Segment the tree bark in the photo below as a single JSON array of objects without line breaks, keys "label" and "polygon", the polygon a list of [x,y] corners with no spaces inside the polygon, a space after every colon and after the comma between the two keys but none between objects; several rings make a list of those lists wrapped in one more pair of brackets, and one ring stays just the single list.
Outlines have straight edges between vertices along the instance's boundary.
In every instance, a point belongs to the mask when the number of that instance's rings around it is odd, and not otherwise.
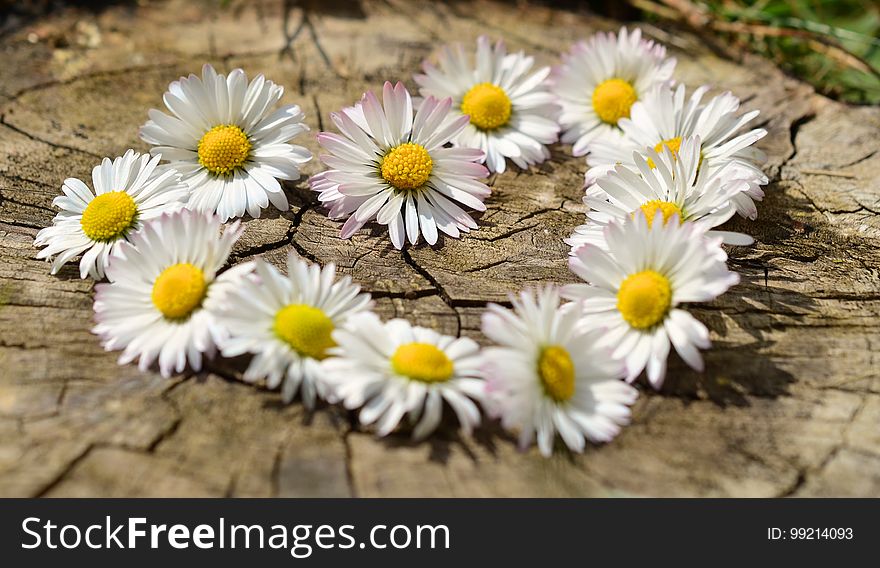
[{"label": "tree bark", "polygon": [[[207,371],[167,379],[116,363],[117,353],[105,353],[92,333],[93,281],[79,279],[75,263],[53,277],[31,242],[56,213],[51,204],[65,177],[89,178],[93,164],[131,148],[147,150],[136,134],[150,107],[160,108],[167,83],[209,62],[226,71],[238,66],[287,86],[284,102],[301,104],[314,133],[299,142],[318,153],[314,132],[330,127],[328,113],[353,103],[368,88],[378,92],[384,80],[402,80],[414,91],[412,76],[443,42],[461,41],[469,45],[483,32],[533,54],[540,64],[554,64],[572,42],[620,23],[560,9],[503,2],[367,2],[355,10],[350,2],[322,11],[269,2],[228,5],[173,0],[87,13],[56,13],[0,39],[4,54],[0,81],[0,496],[597,496],[606,495],[739,496],[880,496],[880,385],[875,354],[880,340],[879,218],[880,109],[839,105],[753,55],[734,62],[713,55],[693,36],[647,26],[644,31],[667,44],[679,61],[676,76],[692,88],[706,82],[742,97],[744,109],[760,108],[771,182],[756,222],[732,221],[729,228],[755,235],[757,245],[730,249],[732,268],[741,273],[743,282],[717,301],[692,310],[713,332],[704,373],[695,373],[672,355],[668,382],[658,394],[643,384],[631,425],[614,441],[575,457],[562,451],[545,460],[534,450],[519,453],[512,438],[490,423],[471,440],[458,437],[452,420],[427,442],[414,445],[404,433],[378,440],[353,425],[352,415],[330,406],[309,414],[297,403],[284,407],[278,395],[240,382],[244,361],[215,361]],[[368,227],[344,242],[302,179],[285,185],[293,209],[249,221],[231,262],[262,256],[280,267],[291,250],[320,263],[334,262],[375,297],[382,317],[404,316],[417,324],[478,339],[483,307],[531,284],[571,282],[563,239],[585,218],[581,195],[585,163],[558,144],[550,161],[526,172],[515,169],[489,179],[494,191],[470,236],[395,251],[384,233]],[[321,171],[315,159],[305,174]]]}]

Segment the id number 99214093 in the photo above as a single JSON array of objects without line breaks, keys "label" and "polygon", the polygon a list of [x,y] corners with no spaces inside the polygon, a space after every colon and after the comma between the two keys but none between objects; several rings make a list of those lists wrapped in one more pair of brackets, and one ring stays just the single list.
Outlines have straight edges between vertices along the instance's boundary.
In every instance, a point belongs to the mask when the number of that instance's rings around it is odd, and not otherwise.
[{"label": "id number 99214093", "polygon": [[854,537],[853,529],[841,527],[828,527],[824,528],[814,527],[799,527],[781,528],[771,527],[767,529],[768,540],[852,540]]}]

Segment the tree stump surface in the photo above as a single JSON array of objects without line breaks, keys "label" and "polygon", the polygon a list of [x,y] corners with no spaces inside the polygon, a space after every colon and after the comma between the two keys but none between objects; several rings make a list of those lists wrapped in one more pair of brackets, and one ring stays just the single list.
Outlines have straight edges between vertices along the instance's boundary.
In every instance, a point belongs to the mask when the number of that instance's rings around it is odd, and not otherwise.
[{"label": "tree stump surface", "polygon": [[[283,406],[279,394],[240,382],[244,361],[215,361],[206,371],[168,379],[118,364],[91,333],[93,281],[79,279],[75,263],[53,277],[31,242],[56,213],[51,204],[66,177],[88,178],[100,158],[148,148],[136,136],[149,108],[160,108],[167,83],[210,62],[223,71],[242,66],[251,77],[260,72],[286,87],[284,102],[302,105],[313,132],[297,141],[318,152],[314,133],[329,127],[328,114],[388,80],[402,80],[414,91],[413,72],[445,42],[472,42],[482,32],[534,55],[540,64],[554,64],[572,42],[620,23],[565,10],[502,3],[367,2],[359,8],[344,2],[307,12],[271,1],[219,7],[217,2],[170,1],[114,6],[98,13],[51,15],[0,39],[4,63],[0,68],[0,496],[880,496],[880,382],[875,354],[880,343],[880,185],[880,108],[850,107],[823,97],[760,58],[746,56],[738,63],[715,56],[693,36],[645,28],[678,58],[676,77],[692,88],[704,83],[739,95],[745,109],[760,109],[771,181],[756,222],[732,221],[729,228],[755,235],[758,244],[729,251],[743,282],[715,302],[692,310],[713,331],[704,374],[691,371],[673,355],[666,386],[657,394],[643,384],[631,425],[612,443],[574,455],[559,451],[550,459],[517,450],[511,437],[492,424],[470,439],[459,438],[452,419],[425,443],[413,444],[405,433],[379,439],[353,426],[352,415],[332,406],[308,414],[299,403]],[[477,230],[464,238],[395,251],[384,233],[367,227],[347,242],[337,238],[341,223],[328,220],[303,179],[285,186],[293,208],[249,220],[231,262],[260,256],[281,267],[290,250],[321,263],[333,262],[375,296],[379,313],[485,342],[478,329],[484,306],[528,285],[571,282],[563,239],[585,218],[581,192],[585,161],[554,145],[551,160],[526,172],[513,169],[490,180],[494,190]],[[322,166],[314,159],[304,173],[315,174]]]}]

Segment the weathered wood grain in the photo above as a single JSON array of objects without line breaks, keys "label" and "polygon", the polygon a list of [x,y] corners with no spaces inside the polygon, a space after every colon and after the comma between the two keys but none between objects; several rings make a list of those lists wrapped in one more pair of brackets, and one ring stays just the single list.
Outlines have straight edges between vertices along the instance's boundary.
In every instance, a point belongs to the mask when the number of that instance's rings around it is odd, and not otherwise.
[{"label": "weathered wood grain", "polygon": [[[308,25],[292,40],[303,13],[275,2],[241,3],[221,10],[215,2],[172,1],[109,9],[96,15],[57,14],[35,24],[40,41],[30,44],[24,30],[0,40],[4,55],[0,82],[0,495],[484,496],[669,495],[741,496],[880,495],[880,384],[876,354],[880,339],[880,135],[880,109],[847,107],[814,94],[809,87],[754,56],[737,63],[713,56],[693,37],[649,28],[645,31],[668,43],[679,60],[678,77],[692,87],[705,82],[743,97],[745,108],[759,108],[770,134],[761,144],[771,157],[766,170],[773,178],[756,222],[733,221],[731,226],[757,236],[756,247],[731,250],[732,265],[743,274],[743,283],[714,303],[694,310],[711,329],[714,343],[702,375],[673,360],[667,384],[659,394],[643,388],[632,423],[615,442],[574,457],[561,452],[551,459],[517,451],[508,436],[491,426],[465,441],[448,424],[429,442],[414,446],[404,435],[377,440],[353,427],[349,414],[326,407],[309,416],[299,405],[281,406],[278,395],[239,382],[243,361],[215,362],[208,371],[167,380],[118,365],[90,333],[92,282],[80,280],[74,265],[52,278],[31,244],[38,229],[52,222],[51,202],[66,176],[87,177],[96,159],[132,148],[145,149],[136,132],[170,81],[209,62],[225,70],[240,66],[288,86],[284,101],[302,104],[314,132],[327,126],[327,115],[387,79],[406,81],[441,43],[491,34],[551,65],[571,41],[619,24],[568,11],[489,2],[438,3],[391,0],[310,13]],[[582,220],[581,185],[584,164],[557,145],[551,161],[527,172],[512,170],[491,180],[494,190],[478,231],[463,239],[396,252],[382,235],[366,227],[349,242],[337,239],[339,223],[326,219],[302,180],[286,186],[293,210],[250,221],[233,261],[260,255],[280,265],[290,249],[316,261],[334,262],[375,295],[382,316],[402,315],[445,332],[479,337],[479,316],[486,301],[504,301],[508,293],[538,282],[570,282],[562,239]],[[312,135],[304,144],[318,150]]]}]

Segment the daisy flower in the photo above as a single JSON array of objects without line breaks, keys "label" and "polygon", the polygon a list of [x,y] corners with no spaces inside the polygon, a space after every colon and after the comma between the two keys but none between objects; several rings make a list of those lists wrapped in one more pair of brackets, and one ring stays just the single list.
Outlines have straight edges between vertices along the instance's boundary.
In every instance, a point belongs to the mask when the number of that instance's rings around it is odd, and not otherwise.
[{"label": "daisy flower", "polygon": [[124,349],[118,363],[126,364],[138,358],[140,370],[147,370],[157,358],[161,374],[167,378],[173,372],[182,372],[188,364],[195,372],[201,369],[203,355],[214,356],[216,344],[223,339],[223,330],[213,314],[226,302],[226,295],[238,286],[253,267],[252,263],[241,264],[218,275],[218,271],[225,263],[232,247],[243,231],[237,222],[220,234],[221,221],[215,216],[184,210],[171,215],[165,215],[147,224],[114,251],[107,269],[108,284],[97,284],[94,307],[97,325],[93,328],[106,350]]},{"label": "daisy flower", "polygon": [[313,409],[316,398],[326,398],[323,363],[330,348],[336,345],[331,336],[334,329],[344,325],[350,316],[368,309],[371,305],[370,294],[360,294],[360,287],[353,284],[348,276],[336,281],[336,266],[330,263],[323,268],[315,264],[311,264],[291,253],[288,258],[286,276],[261,259],[257,260],[255,272],[230,294],[228,301],[218,314],[219,321],[228,328],[228,337],[220,345],[223,356],[233,357],[248,353],[254,355],[243,378],[251,382],[266,378],[267,388],[274,389],[282,384],[282,399],[289,404],[301,388],[304,405]]},{"label": "daisy flower", "polygon": [[299,179],[301,166],[312,158],[307,148],[286,143],[291,139],[308,130],[299,106],[288,105],[272,110],[282,96],[284,89],[258,74],[250,83],[242,69],[235,69],[227,76],[217,73],[212,66],[205,64],[201,79],[193,74],[171,83],[163,99],[172,116],[155,109],[149,110],[149,120],[141,128],[140,137],[153,146],[151,154],[160,155],[181,173],[190,190],[189,207],[200,212],[217,213],[223,221],[249,213],[255,219],[271,203],[281,211],[288,210],[288,201],[278,181]]},{"label": "daisy flower", "polygon": [[407,236],[411,244],[417,243],[420,232],[431,246],[437,242],[439,230],[454,239],[478,225],[461,206],[484,212],[483,200],[490,194],[490,189],[477,179],[486,178],[489,172],[478,162],[484,154],[478,149],[443,147],[467,126],[467,116],[450,116],[451,99],[426,98],[414,118],[411,95],[400,82],[393,86],[386,81],[383,91],[384,106],[372,92],[366,93],[359,104],[330,115],[341,134],[320,132],[317,139],[329,154],[321,155],[321,160],[332,169],[311,177],[309,186],[319,194],[319,200],[328,207],[332,218],[342,218],[350,215],[341,232],[341,238],[349,238],[367,222],[374,219],[381,225],[387,225],[390,238],[396,248],[401,249]]},{"label": "daisy flower", "polygon": [[614,348],[613,357],[626,359],[627,381],[632,381],[647,367],[648,380],[657,389],[661,388],[665,375],[670,343],[687,364],[700,372],[704,367],[698,349],[710,346],[708,329],[678,305],[687,302],[704,302],[713,300],[739,281],[738,275],[728,270],[720,238],[706,237],[698,224],[679,223],[677,213],[664,222],[664,211],[658,208],[651,221],[641,209],[624,223],[612,222],[605,229],[606,249],[590,244],[581,245],[569,260],[570,269],[589,284],[566,285],[563,289],[564,297],[581,302],[585,316],[581,325],[602,330],[600,344]]},{"label": "daisy flower", "polygon": [[368,312],[351,317],[349,326],[335,330],[332,336],[338,346],[330,350],[333,357],[326,361],[327,379],[333,386],[335,396],[349,409],[361,408],[358,418],[363,425],[376,424],[377,435],[384,436],[392,432],[406,414],[414,426],[412,433],[414,439],[422,439],[435,430],[441,420],[444,400],[456,415],[462,431],[468,435],[480,421],[480,413],[474,400],[481,400],[484,384],[479,368],[481,363],[478,345],[473,340],[442,335],[432,330],[415,326],[402,319],[393,319],[383,324],[375,314]]},{"label": "daisy flower", "polygon": [[604,247],[604,229],[610,221],[623,222],[638,210],[643,211],[650,224],[657,210],[662,211],[664,223],[673,215],[677,215],[680,222],[692,221],[711,236],[721,236],[726,244],[737,245],[753,244],[753,238],[740,233],[709,230],[726,222],[736,211],[731,199],[747,187],[748,181],[732,178],[731,167],[723,167],[711,173],[707,168],[700,168],[700,137],[684,138],[678,155],[666,146],[659,152],[648,147],[644,156],[633,154],[634,169],[619,165],[596,181],[598,190],[584,197],[584,203],[590,207],[587,223],[576,228],[574,234],[565,241],[575,249],[586,242]]},{"label": "daisy flower", "polygon": [[614,438],[630,418],[630,407],[637,398],[637,390],[620,380],[624,375],[623,363],[610,357],[610,349],[599,345],[599,332],[582,330],[577,324],[582,314],[575,304],[560,305],[559,289],[546,287],[536,292],[528,291],[512,297],[513,311],[491,303],[482,320],[482,332],[499,346],[484,349],[487,405],[493,415],[500,416],[502,427],[519,432],[519,446],[525,450],[536,438],[540,452],[545,456],[551,455],[556,432],[573,452],[583,452],[585,441],[606,442]]},{"label": "daisy flower", "polygon": [[461,45],[443,47],[439,59],[439,69],[428,62],[423,63],[424,74],[414,75],[422,95],[440,98],[452,97],[454,110],[469,117],[469,123],[453,141],[456,146],[481,149],[485,154],[485,161],[490,171],[500,173],[505,171],[505,159],[509,158],[522,169],[550,158],[550,154],[545,145],[556,142],[560,128],[555,120],[559,110],[555,96],[547,90],[546,79],[550,73],[550,67],[543,67],[531,73],[535,58],[527,56],[522,52],[507,54],[504,42],[499,40],[493,47],[486,36],[481,36],[477,41],[475,61],[466,56]]},{"label": "daisy flower", "polygon": [[53,259],[51,273],[56,274],[61,266],[83,252],[80,262],[80,275],[82,279],[88,275],[97,280],[103,279],[109,257],[129,235],[140,228],[143,222],[167,212],[172,212],[182,208],[189,192],[180,181],[180,175],[172,169],[157,171],[158,157],[153,158],[128,150],[124,155],[113,160],[106,158],[92,170],[93,192],[81,179],[67,178],[62,187],[63,196],[56,197],[52,203],[62,211],[53,219],[53,225],[39,231],[33,245],[46,248],[37,253],[37,259]]},{"label": "daisy flower", "polygon": [[684,84],[673,90],[664,86],[656,88],[643,100],[632,105],[631,118],[620,119],[619,123],[623,136],[617,141],[597,140],[589,145],[587,184],[592,185],[596,179],[616,165],[621,164],[635,168],[633,152],[644,154],[647,148],[653,148],[658,152],[665,146],[677,154],[684,138],[699,136],[701,165],[713,173],[728,166],[731,176],[748,181],[744,189],[731,199],[739,215],[755,220],[757,213],[754,201],[760,201],[764,194],[760,186],[769,183],[761,168],[767,156],[753,145],[767,134],[766,130],[758,128],[742,133],[741,129],[759,115],[758,109],[738,116],[740,100],[729,92],[712,98],[707,104],[701,104],[702,98],[709,87],[699,87],[687,101]]},{"label": "daisy flower", "polygon": [[619,120],[630,117],[631,108],[636,101],[640,100],[656,86],[670,81],[676,64],[675,58],[666,58],[666,47],[642,38],[640,29],[629,32],[622,27],[618,35],[611,33],[597,33],[587,41],[577,42],[568,53],[562,55],[563,63],[554,70],[552,91],[558,96],[562,111],[558,119],[563,130],[562,142],[573,144],[573,154],[578,157],[587,153],[588,144],[598,138],[619,138]]}]

